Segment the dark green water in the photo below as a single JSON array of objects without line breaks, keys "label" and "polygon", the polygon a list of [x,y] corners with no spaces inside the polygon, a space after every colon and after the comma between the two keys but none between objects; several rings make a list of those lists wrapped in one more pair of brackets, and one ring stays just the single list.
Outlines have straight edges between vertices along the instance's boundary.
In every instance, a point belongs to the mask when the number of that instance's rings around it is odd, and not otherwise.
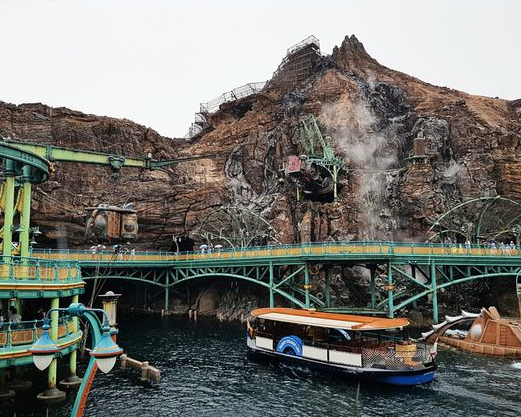
[{"label": "dark green water", "polygon": [[[86,416],[287,416],[466,416],[521,416],[521,363],[476,356],[445,350],[438,354],[439,369],[434,383],[428,385],[408,388],[380,386],[343,380],[323,373],[272,367],[247,360],[243,326],[201,319],[195,324],[179,318],[160,319],[156,316],[140,316],[131,321],[129,316],[121,318],[119,342],[131,357],[148,361],[162,370],[163,379],[158,385],[144,386],[139,383],[137,371],[115,369],[109,376],[98,372],[89,399]],[[50,409],[39,407],[33,399],[35,394],[28,394],[25,401],[2,405],[1,416],[69,416],[73,401],[71,396],[68,402]]]}]

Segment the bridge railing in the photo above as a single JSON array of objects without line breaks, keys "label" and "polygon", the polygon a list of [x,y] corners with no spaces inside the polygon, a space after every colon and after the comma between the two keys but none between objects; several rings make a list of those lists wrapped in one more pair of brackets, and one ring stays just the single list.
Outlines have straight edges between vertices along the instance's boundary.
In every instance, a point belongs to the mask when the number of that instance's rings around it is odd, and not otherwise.
[{"label": "bridge railing", "polygon": [[65,249],[44,249],[33,251],[33,255],[41,259],[53,260],[76,261],[88,261],[92,262],[101,261],[104,263],[123,261],[157,261],[164,262],[171,261],[175,259],[174,253],[170,252],[140,251],[116,252],[109,250],[98,251]]},{"label": "bridge railing", "polygon": [[76,282],[81,281],[81,271],[78,263],[70,260],[64,261],[50,260],[34,258],[27,258],[13,256],[9,257],[0,257],[0,285],[5,282],[20,281],[42,282],[49,283]]},{"label": "bridge railing", "polygon": [[475,245],[451,245],[432,243],[417,243],[378,241],[362,242],[350,241],[348,242],[314,242],[299,244],[281,245],[245,248],[233,248],[188,252],[173,255],[175,261],[176,260],[227,259],[266,257],[281,257],[305,255],[355,255],[359,254],[370,255],[436,255],[459,256],[521,256],[521,248],[508,246],[502,247],[495,247]]},{"label": "bridge railing", "polygon": [[[23,345],[32,345],[40,336],[42,332],[43,320],[33,320],[31,321],[23,321],[15,323],[11,322],[0,322],[0,353],[2,348],[6,348]],[[58,328],[58,338],[67,337],[74,332],[74,325],[72,317],[59,317]]]},{"label": "bridge railing", "polygon": [[406,255],[436,255],[459,256],[521,256],[521,247],[517,246],[477,245],[401,242],[379,241],[333,241],[331,242],[313,242],[298,244],[277,245],[242,248],[208,248],[203,250],[177,253],[167,252],[132,251],[115,253],[111,251],[70,250],[55,250],[51,249],[34,251],[33,255],[39,258],[50,260],[58,260],[100,262],[106,263],[123,261],[138,262],[164,262],[215,259],[229,259],[275,257],[286,257],[308,255]]}]

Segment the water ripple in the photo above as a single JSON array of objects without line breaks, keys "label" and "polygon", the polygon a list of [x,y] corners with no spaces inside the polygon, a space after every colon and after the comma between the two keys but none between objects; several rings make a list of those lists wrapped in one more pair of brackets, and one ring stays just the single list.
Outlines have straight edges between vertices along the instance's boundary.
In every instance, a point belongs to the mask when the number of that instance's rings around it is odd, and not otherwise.
[{"label": "water ripple", "polygon": [[[195,324],[182,319],[166,319],[146,316],[136,318],[131,322],[127,316],[121,319],[119,342],[131,357],[148,361],[162,370],[162,383],[146,386],[140,384],[137,371],[115,369],[110,375],[98,375],[95,379],[87,407],[86,416],[134,417],[207,416],[240,416],[257,417],[289,415],[312,417],[319,415],[334,416],[398,416],[402,417],[461,416],[521,416],[521,406],[518,395],[521,384],[521,363],[498,359],[475,356],[449,350],[442,350],[438,355],[439,369],[434,382],[425,386],[398,388],[346,380],[323,373],[283,366],[276,367],[247,360],[243,326],[201,320]],[[47,416],[46,411],[31,401],[2,406],[0,416]],[[68,402],[49,410],[48,416],[67,416],[71,411],[73,397]]]}]

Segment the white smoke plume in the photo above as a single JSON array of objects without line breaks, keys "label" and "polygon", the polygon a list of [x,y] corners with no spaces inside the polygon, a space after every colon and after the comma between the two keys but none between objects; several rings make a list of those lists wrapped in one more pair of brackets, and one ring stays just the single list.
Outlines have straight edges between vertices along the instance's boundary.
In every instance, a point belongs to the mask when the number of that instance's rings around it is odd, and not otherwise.
[{"label": "white smoke plume", "polygon": [[457,163],[455,160],[451,159],[447,166],[441,173],[441,179],[443,183],[448,184],[454,184],[456,181],[459,173],[464,167]]},{"label": "white smoke plume", "polygon": [[390,184],[396,177],[396,173],[390,170],[398,166],[400,149],[402,140],[396,135],[393,123],[382,129],[378,129],[378,121],[366,102],[358,98],[354,103],[350,101],[346,102],[341,101],[322,106],[319,122],[335,140],[335,145],[346,155],[349,168],[349,180],[354,183],[353,189],[359,197],[360,203],[360,238],[369,239],[391,239],[396,225],[392,217],[392,208],[389,201],[390,189]]}]

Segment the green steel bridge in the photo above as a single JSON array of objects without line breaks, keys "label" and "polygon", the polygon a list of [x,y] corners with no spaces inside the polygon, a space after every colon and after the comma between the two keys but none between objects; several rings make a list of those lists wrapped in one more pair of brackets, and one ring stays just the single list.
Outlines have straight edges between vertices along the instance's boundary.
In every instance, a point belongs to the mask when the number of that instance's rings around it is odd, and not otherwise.
[{"label": "green steel bridge", "polygon": [[[487,278],[510,278],[516,281],[519,294],[521,283],[521,250],[517,248],[493,248],[473,246],[450,247],[439,244],[376,242],[324,242],[295,245],[283,245],[216,251],[209,253],[192,252],[179,254],[155,252],[138,252],[134,254],[95,253],[87,251],[60,250],[35,251],[32,256],[50,261],[73,263],[80,267],[83,279],[105,278],[143,282],[163,288],[165,297],[165,310],[168,311],[170,289],[180,284],[199,279],[230,279],[247,281],[265,287],[269,297],[270,306],[275,306],[275,295],[279,296],[302,308],[385,314],[392,318],[401,309],[421,299],[429,299],[432,304],[434,321],[438,322],[438,293],[443,289],[466,282]],[[331,269],[336,266],[362,266],[370,271],[370,298],[365,306],[332,306],[330,294]]]}]

